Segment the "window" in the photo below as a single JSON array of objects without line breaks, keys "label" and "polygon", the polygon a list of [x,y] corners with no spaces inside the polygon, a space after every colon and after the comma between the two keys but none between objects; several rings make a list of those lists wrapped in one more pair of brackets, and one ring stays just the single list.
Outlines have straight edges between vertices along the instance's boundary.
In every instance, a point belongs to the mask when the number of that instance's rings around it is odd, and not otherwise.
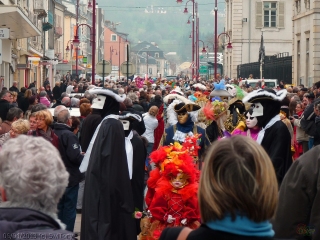
[{"label": "window", "polygon": [[159,53],[156,52],[155,54],[155,58],[159,58]]},{"label": "window", "polygon": [[111,37],[111,41],[117,41],[117,35],[116,34],[112,34]]},{"label": "window", "polygon": [[276,27],[276,23],[277,9],[277,3],[275,2],[264,2],[264,27]]},{"label": "window", "polygon": [[149,68],[148,74],[152,74],[152,68]]},{"label": "window", "polygon": [[256,5],[256,28],[284,28],[285,20],[284,14],[285,10],[284,7],[285,2],[283,1],[266,1],[262,2],[257,0]]}]

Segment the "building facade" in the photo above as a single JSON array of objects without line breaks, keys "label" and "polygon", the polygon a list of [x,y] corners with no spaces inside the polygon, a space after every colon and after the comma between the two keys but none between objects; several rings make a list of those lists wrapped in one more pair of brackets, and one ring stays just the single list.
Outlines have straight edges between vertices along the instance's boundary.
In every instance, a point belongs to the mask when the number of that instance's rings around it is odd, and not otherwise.
[{"label": "building facade", "polygon": [[[265,49],[265,55],[277,55],[283,53],[287,53],[292,56],[292,21],[293,5],[291,1],[281,0],[226,0],[226,14],[225,31],[230,37],[230,41],[232,44],[232,51],[229,53],[228,51],[224,51],[224,74],[233,78],[237,78],[237,66],[244,63],[257,62],[259,59],[259,52],[261,41],[261,35],[263,34],[264,45]],[[229,40],[228,36],[224,34],[220,38],[224,38],[225,50]]]},{"label": "building facade", "polygon": [[320,2],[313,0],[295,0],[291,3],[294,3],[293,16],[293,83],[297,85],[300,84],[311,87],[314,82],[320,81],[320,44],[319,46],[320,38]]}]

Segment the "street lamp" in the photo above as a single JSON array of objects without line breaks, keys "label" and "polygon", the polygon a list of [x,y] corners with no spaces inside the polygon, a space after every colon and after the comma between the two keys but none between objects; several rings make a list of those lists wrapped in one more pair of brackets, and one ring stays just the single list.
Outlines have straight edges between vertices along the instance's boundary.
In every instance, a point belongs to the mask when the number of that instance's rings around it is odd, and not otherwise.
[{"label": "street lamp", "polygon": [[190,21],[190,17],[192,17],[192,15],[190,15],[188,19],[187,24],[188,24],[192,23]]},{"label": "street lamp", "polygon": [[[215,42],[217,42],[220,36],[222,35],[226,35],[228,38],[227,50],[230,54],[232,50],[232,45],[230,41],[230,37],[228,33],[222,32],[224,33],[220,33],[215,40]],[[218,49],[217,43],[215,43],[215,54],[214,58],[215,62],[214,60],[215,67],[214,65],[215,68],[214,75],[215,73],[214,77],[216,77],[217,71],[217,47]]]},{"label": "street lamp", "polygon": [[[72,74],[73,59],[72,51],[73,49],[73,44],[72,40],[70,40],[67,42],[67,46],[65,50],[67,54],[71,51],[70,55],[71,61],[71,69],[70,73]],[[70,44],[70,49],[69,46],[69,42]]]},{"label": "street lamp", "polygon": [[[139,50],[138,51],[136,54],[136,73],[138,73],[138,63],[137,65],[138,61],[138,55],[141,50],[145,49],[149,49],[150,45],[146,45],[146,46],[142,48]],[[139,72],[140,74],[140,69]]]},{"label": "street lamp", "polygon": [[201,42],[202,42],[203,46],[203,48],[201,52],[203,53],[201,54],[206,54],[207,52],[205,48],[204,42],[201,40],[197,40]]},{"label": "street lamp", "polygon": [[95,57],[96,39],[96,0],[92,0],[92,5],[90,0],[88,4],[88,8],[92,8],[92,29],[91,33],[92,45],[92,83],[94,86],[95,82]]},{"label": "street lamp", "polygon": [[[195,28],[195,23],[194,19],[195,15],[195,2],[194,0],[190,0],[186,2],[185,7],[183,13],[188,13],[188,11],[187,4],[191,1],[193,4],[193,12],[191,16],[193,17],[192,22],[192,32],[191,36],[192,40],[192,66],[194,63],[195,47],[195,43],[194,45],[195,40],[195,36],[194,32]],[[194,75],[194,68],[192,68],[192,79]],[[178,0],[177,1],[177,3],[182,3],[182,2],[182,0],[181,1],[181,2],[178,2]]]},{"label": "street lamp", "polygon": [[180,4],[184,1],[181,0],[176,0],[177,3]]}]

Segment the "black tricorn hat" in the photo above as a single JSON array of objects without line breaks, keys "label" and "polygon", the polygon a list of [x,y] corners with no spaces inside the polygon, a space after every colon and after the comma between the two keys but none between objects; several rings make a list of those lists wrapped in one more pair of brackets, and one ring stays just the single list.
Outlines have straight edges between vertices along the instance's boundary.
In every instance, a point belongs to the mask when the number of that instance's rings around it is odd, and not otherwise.
[{"label": "black tricorn hat", "polygon": [[183,103],[180,103],[174,106],[174,110],[176,113],[189,112],[196,111],[200,109],[201,108],[200,106],[196,104],[192,104],[190,103],[186,104],[182,102]]}]

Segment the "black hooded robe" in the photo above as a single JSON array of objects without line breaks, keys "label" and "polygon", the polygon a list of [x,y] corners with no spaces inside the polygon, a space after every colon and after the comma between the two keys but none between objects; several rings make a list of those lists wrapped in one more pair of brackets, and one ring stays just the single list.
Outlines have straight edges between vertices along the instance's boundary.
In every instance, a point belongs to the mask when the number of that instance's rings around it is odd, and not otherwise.
[{"label": "black hooded robe", "polygon": [[120,121],[111,118],[105,120],[101,125],[100,129],[93,146],[88,167],[86,174],[86,185],[85,183],[81,228],[81,239],[90,240],[137,240],[137,235],[135,226],[135,221],[132,215],[134,211],[134,205],[130,179],[129,177],[125,145],[125,136],[123,126]]},{"label": "black hooded robe", "polygon": [[[131,138],[131,142],[133,147],[133,172],[131,182],[132,189],[134,201],[134,206],[141,211],[143,211],[144,195],[144,186],[145,166],[145,162],[147,155],[146,147],[145,146],[142,140],[138,135],[134,134],[132,140]],[[137,234],[141,233],[140,232],[140,219],[136,221],[136,226]]]}]

